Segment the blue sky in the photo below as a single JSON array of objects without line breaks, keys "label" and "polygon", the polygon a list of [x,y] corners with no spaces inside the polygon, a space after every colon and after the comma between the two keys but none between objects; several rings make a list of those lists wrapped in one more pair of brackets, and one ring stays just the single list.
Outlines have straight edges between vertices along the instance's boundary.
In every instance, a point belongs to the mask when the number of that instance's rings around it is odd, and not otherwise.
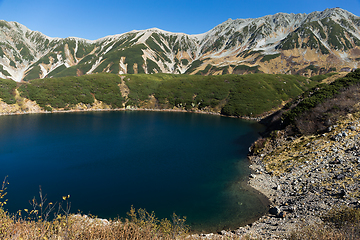
[{"label": "blue sky", "polygon": [[151,1],[145,0],[128,1],[118,0],[39,0],[0,0],[0,19],[19,22],[32,30],[39,31],[50,37],[64,37],[74,36],[93,40],[110,35],[123,33],[133,30],[141,30],[156,27],[167,31],[194,34],[204,33],[230,18],[234,19],[255,18],[280,12],[291,13],[309,13],[315,11],[322,11],[327,8],[340,7],[360,17],[360,0],[300,0],[296,1],[284,0],[223,0],[219,1],[209,0],[168,0],[164,1],[156,0]]}]

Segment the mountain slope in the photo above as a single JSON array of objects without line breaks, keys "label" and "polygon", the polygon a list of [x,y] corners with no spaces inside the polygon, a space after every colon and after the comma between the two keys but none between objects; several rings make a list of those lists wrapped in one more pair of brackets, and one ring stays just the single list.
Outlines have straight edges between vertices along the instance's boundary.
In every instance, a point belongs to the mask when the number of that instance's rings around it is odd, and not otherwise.
[{"label": "mountain slope", "polygon": [[68,77],[45,79],[35,79],[27,83],[17,83],[8,79],[0,79],[0,114],[43,111],[85,110],[106,109],[162,109],[196,111],[216,113],[221,113],[225,115],[256,117],[281,106],[286,102],[302,93],[306,90],[318,84],[318,82],[301,76],[264,74],[207,76],[172,74],[135,74],[119,75],[108,73],[100,73],[75,77]]},{"label": "mountain slope", "polygon": [[63,39],[47,37],[41,33],[32,31],[19,23],[13,22],[0,21],[0,77],[12,79],[16,81],[29,80],[37,78],[73,76],[103,72],[119,74],[146,73],[179,73],[213,75],[232,73],[239,74],[253,72],[298,74],[307,76],[334,71],[348,70],[357,67],[360,51],[360,18],[343,9],[336,8],[308,14],[290,14],[280,13],[255,19],[230,19],[207,32],[199,35],[191,35],[167,32],[156,28],[126,33],[102,38],[94,41],[76,38],[69,38]]}]

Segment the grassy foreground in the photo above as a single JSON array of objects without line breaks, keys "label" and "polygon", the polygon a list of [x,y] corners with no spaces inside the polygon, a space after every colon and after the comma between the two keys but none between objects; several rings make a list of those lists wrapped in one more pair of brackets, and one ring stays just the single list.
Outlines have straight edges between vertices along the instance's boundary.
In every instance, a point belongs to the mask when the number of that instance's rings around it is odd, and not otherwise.
[{"label": "grassy foreground", "polygon": [[37,239],[173,239],[180,238],[185,235],[184,229],[178,229],[168,220],[161,220],[153,219],[151,214],[144,216],[150,219],[136,219],[136,221],[124,220],[103,220],[90,217],[75,215],[59,215],[54,221],[47,221],[40,219],[29,219],[26,217],[16,216],[12,216],[0,208],[0,239],[26,239],[30,240]]},{"label": "grassy foreground", "polygon": [[185,223],[186,218],[180,218],[174,213],[171,220],[165,219],[160,220],[156,218],[154,213],[149,213],[143,209],[135,210],[132,206],[128,214],[129,219],[117,219],[111,220],[101,219],[91,216],[76,214],[70,214],[70,210],[71,204],[69,200],[70,196],[64,196],[61,203],[55,203],[47,202],[46,196],[42,195],[41,188],[39,198],[31,200],[31,209],[23,209],[12,215],[4,209],[7,203],[6,194],[6,188],[7,182],[5,178],[0,191],[0,239],[19,239],[28,240],[39,239],[43,240],[52,239],[125,239],[176,239],[184,237],[188,234],[189,228]]}]

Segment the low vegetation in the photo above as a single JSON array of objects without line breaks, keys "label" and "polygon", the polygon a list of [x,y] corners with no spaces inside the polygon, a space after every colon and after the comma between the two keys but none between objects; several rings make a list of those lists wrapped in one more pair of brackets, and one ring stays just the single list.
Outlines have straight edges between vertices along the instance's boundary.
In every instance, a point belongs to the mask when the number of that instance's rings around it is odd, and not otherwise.
[{"label": "low vegetation", "polygon": [[53,108],[58,108],[69,109],[80,103],[92,105],[96,99],[105,103],[114,108],[122,107],[122,104],[124,100],[122,96],[118,85],[120,84],[121,80],[117,75],[109,74],[96,74],[94,75],[87,75],[80,77],[52,78],[54,79],[38,79],[32,80],[28,83],[22,84],[19,89],[21,96],[37,102],[41,107],[50,110]]},{"label": "low vegetation", "polygon": [[[348,74],[344,77],[340,78],[329,84],[320,84],[304,93],[296,99],[284,106],[289,109],[282,117],[283,121],[286,125],[292,125],[294,132],[304,134],[311,134],[323,131],[336,122],[340,116],[355,112],[359,106],[357,104],[360,100],[360,93],[359,89],[360,79],[360,70],[357,70]],[[321,79],[319,76],[315,80],[317,81]]]},{"label": "low vegetation", "polygon": [[313,81],[321,82],[321,81],[330,77],[338,73],[332,72],[330,73],[320,75],[316,75],[309,78]]},{"label": "low vegetation", "polygon": [[[114,109],[126,107],[133,108],[174,109],[179,109],[191,111],[200,111],[215,112],[230,116],[256,117],[270,110],[279,108],[286,102],[302,93],[306,90],[318,84],[318,82],[301,76],[261,74],[236,75],[234,74],[214,76],[166,74],[139,74],[119,75],[103,73],[87,75],[77,77],[69,77],[36,79],[16,85],[12,80],[0,80],[0,96],[4,102],[11,104],[15,103],[15,89],[19,91],[21,97],[34,101],[42,108],[48,111],[55,110],[67,110],[74,109],[79,103],[89,108],[99,101]],[[128,95],[121,92],[123,87],[129,90]]]},{"label": "low vegetation", "polygon": [[[40,219],[31,219],[31,215],[19,216],[20,211],[15,215],[11,215],[2,209],[0,209],[0,235],[1,239],[22,239],[26,240],[41,239],[119,239],[172,239],[181,238],[186,232],[186,228],[176,225],[181,219],[177,222],[173,222],[167,219],[157,220],[153,215],[146,212],[142,215],[142,209],[134,213],[136,218],[134,222],[127,219],[123,220],[118,219],[112,220],[103,220],[91,217],[76,215],[58,215],[54,220],[48,221]],[[21,212],[22,215],[27,212]]]},{"label": "low vegetation", "polygon": [[16,102],[15,97],[15,91],[17,84],[13,80],[7,79],[0,79],[0,96],[1,100],[8,104],[13,104]]},{"label": "low vegetation", "polygon": [[204,76],[196,75],[176,75],[164,74],[144,75],[126,75],[125,81],[130,90],[128,106],[142,107],[145,102],[149,101],[149,96],[154,96],[158,102],[156,107],[169,109],[176,108],[180,108],[188,110],[218,111],[225,115],[238,116],[256,116],[279,106],[284,102],[296,96],[317,83],[301,76],[261,74],[239,75]]},{"label": "low vegetation", "polygon": [[310,240],[355,240],[359,239],[359,235],[360,227],[358,223],[346,225],[340,228],[334,228],[330,226],[325,224],[308,226],[309,227],[304,227],[293,233],[291,235],[288,239],[291,240],[301,240],[305,239]]}]

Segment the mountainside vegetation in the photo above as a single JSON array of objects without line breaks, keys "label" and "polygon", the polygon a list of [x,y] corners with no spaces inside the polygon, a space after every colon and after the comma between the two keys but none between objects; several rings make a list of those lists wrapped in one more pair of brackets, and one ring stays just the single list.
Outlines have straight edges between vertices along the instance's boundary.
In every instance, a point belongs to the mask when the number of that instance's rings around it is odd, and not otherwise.
[{"label": "mountainside vegetation", "polygon": [[0,96],[1,100],[8,104],[14,104],[15,102],[15,89],[17,85],[16,82],[13,81],[9,79],[0,79]]},{"label": "mountainside vegetation", "polygon": [[[166,109],[171,109],[200,110],[205,111],[220,112],[225,115],[234,116],[256,116],[279,106],[290,98],[297,96],[301,92],[318,83],[301,76],[260,74],[242,75],[199,76],[197,75],[172,75],[166,74],[144,75],[127,75],[124,79],[130,90],[129,99],[125,106],[144,107]],[[152,100],[148,96],[153,96],[156,101],[153,105],[149,104]]]},{"label": "mountainside vegetation", "polygon": [[[355,113],[359,110],[360,94],[360,69],[358,69],[328,84],[324,83],[319,84],[314,87],[309,89],[292,101],[287,103],[282,110],[276,113],[282,117],[276,116],[269,117],[276,119],[277,125],[281,119],[281,129],[287,126],[290,134],[313,134],[321,132],[325,132],[342,117],[347,115]],[[321,80],[321,75],[312,79]]]},{"label": "mountainside vegetation", "polygon": [[50,110],[53,108],[59,108],[70,109],[79,103],[86,104],[93,104],[96,99],[109,105],[113,108],[121,108],[124,100],[119,89],[118,85],[121,79],[116,75],[110,74],[97,74],[95,75],[88,75],[81,77],[73,77],[45,79],[38,79],[32,80],[30,84],[22,84],[19,88],[20,95],[25,98],[35,101],[42,107]]},{"label": "mountainside vegetation", "polygon": [[44,79],[35,79],[25,83],[17,84],[10,80],[0,80],[1,91],[0,96],[6,104],[13,104],[17,90],[21,97],[35,102],[46,111],[57,110],[70,110],[81,104],[91,108],[94,104],[101,102],[113,109],[120,108],[137,109],[141,108],[158,109],[173,109],[193,111],[215,112],[230,116],[257,117],[266,112],[280,107],[286,102],[319,83],[303,76],[259,74],[206,76],[195,75],[159,74],[136,74],[120,75],[101,73],[76,77],[68,77]]}]

